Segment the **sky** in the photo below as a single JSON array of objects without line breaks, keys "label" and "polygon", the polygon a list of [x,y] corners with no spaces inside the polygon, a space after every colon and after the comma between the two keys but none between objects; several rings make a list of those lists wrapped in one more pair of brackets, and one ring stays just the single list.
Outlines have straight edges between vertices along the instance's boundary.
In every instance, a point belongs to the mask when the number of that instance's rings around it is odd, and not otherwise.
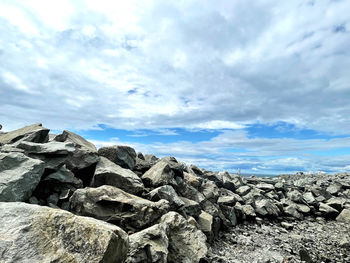
[{"label": "sky", "polygon": [[82,135],[100,147],[110,145],[129,145],[144,153],[151,153],[157,156],[174,156],[181,161],[211,170],[263,174],[292,173],[298,171],[324,171],[329,173],[350,171],[350,0],[299,0],[287,1],[265,0],[182,0],[174,1],[152,0],[123,1],[65,0],[58,1],[36,0],[0,0],[0,121],[5,131],[40,122],[55,133],[67,129]]}]

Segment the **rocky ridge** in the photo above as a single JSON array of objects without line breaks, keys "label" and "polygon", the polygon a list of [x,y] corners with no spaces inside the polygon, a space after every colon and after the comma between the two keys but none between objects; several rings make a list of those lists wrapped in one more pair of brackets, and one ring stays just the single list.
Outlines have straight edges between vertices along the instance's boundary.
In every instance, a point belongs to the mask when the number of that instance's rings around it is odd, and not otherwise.
[{"label": "rocky ridge", "polygon": [[[348,231],[350,220],[350,174],[322,175],[284,175],[274,178],[245,178],[226,172],[213,172],[179,162],[173,157],[158,158],[152,155],[144,155],[127,146],[118,145],[99,149],[79,135],[66,131],[58,135],[49,134],[49,130],[40,124],[34,124],[15,131],[0,134],[0,262],[203,262],[297,262],[301,260],[309,262],[346,262],[350,251]],[[337,233],[337,240],[327,243],[321,239],[331,232]],[[301,246],[309,239],[319,240],[320,245]],[[314,229],[309,236],[301,234],[308,229]],[[290,234],[301,238],[288,239]],[[260,249],[264,242],[268,249]],[[325,252],[321,258],[319,251]]]}]

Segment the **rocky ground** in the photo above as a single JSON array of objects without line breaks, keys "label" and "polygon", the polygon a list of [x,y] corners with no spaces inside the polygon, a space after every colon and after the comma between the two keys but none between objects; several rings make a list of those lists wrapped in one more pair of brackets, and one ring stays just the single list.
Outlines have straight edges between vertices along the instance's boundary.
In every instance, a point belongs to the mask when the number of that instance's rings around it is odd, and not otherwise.
[{"label": "rocky ground", "polygon": [[138,153],[132,147],[119,145],[97,149],[94,145],[78,135],[68,131],[58,135],[50,134],[48,129],[39,124],[34,124],[15,131],[0,134],[0,262],[103,262],[112,263],[161,262],[187,263],[196,262],[349,262],[350,184],[350,174],[342,173],[334,175],[283,175],[273,178],[246,178],[226,172],[213,172],[180,162],[173,157],[158,158],[154,155]]}]

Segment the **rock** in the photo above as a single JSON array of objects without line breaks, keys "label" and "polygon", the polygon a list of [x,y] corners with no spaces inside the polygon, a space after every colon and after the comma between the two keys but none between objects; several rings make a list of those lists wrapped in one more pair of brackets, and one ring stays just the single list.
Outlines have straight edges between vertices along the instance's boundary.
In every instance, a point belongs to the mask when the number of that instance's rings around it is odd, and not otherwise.
[{"label": "rock", "polygon": [[197,189],[200,187],[201,183],[201,178],[195,175],[190,173],[185,172],[183,173],[184,179],[184,181],[188,184]]},{"label": "rock", "polygon": [[317,202],[312,193],[313,192],[306,192],[303,194],[303,198],[305,202],[309,205],[317,205]]},{"label": "rock", "polygon": [[286,222],[281,222],[281,226],[286,229],[288,230],[292,230],[294,226],[293,224]]},{"label": "rock", "polygon": [[304,249],[300,249],[302,250],[299,250],[300,260],[304,262],[312,263],[313,261],[310,255],[309,256],[309,252]]},{"label": "rock", "polygon": [[220,196],[217,201],[218,204],[220,205],[235,206],[233,205],[237,202],[237,198],[235,196],[231,195],[232,196]]},{"label": "rock", "polygon": [[297,206],[296,204],[292,204],[288,205],[289,206],[283,208],[283,212],[288,216],[294,217],[294,218],[302,220],[303,219],[303,215],[298,211]]},{"label": "rock", "polygon": [[89,151],[93,152],[97,152],[97,150],[94,144],[93,144],[82,137],[72,132],[65,130],[61,133],[63,134],[57,135],[54,139],[55,141],[62,142],[71,142],[75,144],[78,148],[84,148]]},{"label": "rock", "polygon": [[255,212],[260,215],[266,217],[264,216],[271,217],[276,217],[280,215],[280,211],[278,207],[271,201],[267,199],[263,199],[255,201]]},{"label": "rock", "polygon": [[251,187],[246,185],[244,186],[242,186],[237,189],[236,192],[238,195],[243,196],[247,194],[248,194],[251,189]]},{"label": "rock", "polygon": [[335,183],[331,184],[331,185],[327,187],[326,191],[332,195],[337,195],[342,189],[342,184],[338,183]]},{"label": "rock", "polygon": [[146,186],[150,186],[157,187],[163,185],[176,185],[176,182],[174,178],[175,174],[171,168],[170,167],[168,163],[161,161],[156,164],[150,169],[141,177],[144,182]]},{"label": "rock", "polygon": [[32,124],[34,125],[27,126],[17,130],[6,133],[4,133],[0,134],[0,145],[3,144],[9,144],[14,143],[20,141],[26,141],[40,143],[44,143],[48,141],[48,137],[49,129],[42,127],[42,124]]},{"label": "rock", "polygon": [[83,184],[81,180],[75,177],[73,173],[64,166],[57,171],[57,172],[50,174],[43,179],[42,182],[47,182],[50,184],[55,184],[57,185],[58,183],[63,184],[69,184],[77,188],[82,188],[83,186]]},{"label": "rock", "polygon": [[143,159],[141,159],[138,157],[136,157],[136,162],[134,167],[133,170],[136,174],[140,176],[142,175],[152,167],[151,163],[148,162]]},{"label": "rock", "polygon": [[44,171],[44,164],[42,161],[30,158],[21,153],[0,153],[0,201],[3,202],[26,201],[32,194],[32,193],[39,183]]},{"label": "rock", "polygon": [[184,197],[180,197],[184,204],[182,208],[181,209],[185,214],[189,216],[198,217],[201,212],[201,207],[199,203],[195,201],[188,199]]},{"label": "rock", "polygon": [[296,204],[296,209],[300,212],[304,214],[309,214],[311,210],[309,206],[302,204]]},{"label": "rock", "polygon": [[219,189],[214,182],[208,180],[208,181],[202,184],[199,190],[203,194],[206,199],[211,201],[215,203],[219,197]]},{"label": "rock", "polygon": [[271,191],[275,190],[275,189],[274,185],[266,183],[259,183],[255,186],[258,188],[264,191]]},{"label": "rock", "polygon": [[126,258],[128,247],[128,236],[123,230],[116,226],[97,220],[91,218],[76,216],[66,211],[22,203],[0,203],[0,248],[1,262],[101,262],[108,263],[123,262]]},{"label": "rock", "polygon": [[333,197],[327,201],[326,204],[335,209],[339,212],[343,209],[344,206],[347,201],[345,198],[335,197]]},{"label": "rock", "polygon": [[334,218],[340,213],[337,210],[326,204],[322,203],[320,203],[319,210],[321,212],[324,217]]},{"label": "rock", "polygon": [[222,187],[228,190],[233,191],[234,191],[241,186],[243,186],[243,181],[241,177],[237,175],[229,174],[228,172],[224,172],[219,174],[222,176],[222,183],[223,183]]},{"label": "rock", "polygon": [[163,215],[160,221],[163,223],[167,224],[169,228],[169,232],[168,236],[169,240],[168,255],[168,262],[179,262],[198,263],[206,257],[208,250],[206,244],[206,236],[199,230],[194,226],[189,223],[186,219],[179,214],[175,212],[170,212],[164,215]]},{"label": "rock", "polygon": [[125,262],[128,263],[136,263],[151,262],[166,263],[168,255],[168,241],[167,232],[168,230],[166,224],[157,224],[129,236],[129,249],[127,258]]},{"label": "rock", "polygon": [[204,212],[206,211],[201,211],[201,212],[198,217],[197,222],[199,226],[199,228],[207,237],[209,242],[211,242],[213,240],[214,236],[213,229],[213,225],[214,221],[213,220],[213,216],[208,213]]},{"label": "rock", "polygon": [[134,149],[128,146],[113,146],[109,147],[103,147],[98,150],[98,154],[101,156],[105,157],[111,161],[124,168],[128,169],[133,170],[136,163],[136,153]]},{"label": "rock", "polygon": [[36,154],[49,156],[64,155],[68,155],[69,153],[73,153],[75,150],[74,144],[70,142],[64,142],[66,143],[51,141],[53,142],[43,143],[37,143],[24,141],[19,143],[17,147],[24,150],[28,154]]},{"label": "rock", "polygon": [[177,185],[175,189],[176,189],[177,193],[181,194],[180,195],[196,202],[199,203],[203,202],[205,199],[204,195],[201,193],[195,188],[190,185],[186,184],[181,178],[177,177]]},{"label": "rock", "polygon": [[340,222],[350,223],[350,209],[343,209],[341,213],[336,217],[336,220]]},{"label": "rock", "polygon": [[96,187],[104,185],[109,185],[117,187],[129,193],[135,194],[140,193],[144,190],[144,186],[142,181],[135,173],[128,169],[125,169],[116,164],[112,162],[108,159],[104,157],[100,157],[100,159],[96,166],[95,173],[92,180],[91,186]]},{"label": "rock", "polygon": [[242,211],[245,216],[249,218],[257,217],[256,216],[256,214],[254,208],[250,205],[243,205],[242,207]]},{"label": "rock", "polygon": [[185,205],[185,204],[177,194],[173,187],[169,185],[164,185],[153,190],[147,195],[151,201],[159,201],[160,199],[164,199],[168,201],[169,201],[170,207],[173,209],[177,209]]},{"label": "rock", "polygon": [[164,157],[160,159],[160,162],[164,162],[168,164],[169,166],[173,171],[175,175],[175,176],[179,176],[179,177],[183,178],[183,173],[186,169],[186,164],[182,163],[177,161],[175,157],[173,157],[167,156],[169,157]]},{"label": "rock", "polygon": [[237,225],[237,218],[234,207],[229,206],[225,205],[220,205],[220,208],[222,212],[225,217],[230,223],[229,227],[230,226],[234,226]]},{"label": "rock", "polygon": [[145,156],[144,154],[144,160],[151,164],[152,165],[154,165],[159,159],[154,155],[150,154],[146,154]]},{"label": "rock", "polygon": [[303,195],[297,190],[294,190],[287,192],[287,197],[292,201],[298,203],[303,203]]},{"label": "rock", "polygon": [[89,216],[112,223],[122,227],[124,229],[130,230],[141,229],[149,225],[159,218],[169,210],[169,203],[165,200],[161,200],[157,202],[153,202],[128,193],[118,188],[111,186],[106,185],[96,188],[85,188],[76,190],[70,199],[71,205],[71,211],[79,215]]}]

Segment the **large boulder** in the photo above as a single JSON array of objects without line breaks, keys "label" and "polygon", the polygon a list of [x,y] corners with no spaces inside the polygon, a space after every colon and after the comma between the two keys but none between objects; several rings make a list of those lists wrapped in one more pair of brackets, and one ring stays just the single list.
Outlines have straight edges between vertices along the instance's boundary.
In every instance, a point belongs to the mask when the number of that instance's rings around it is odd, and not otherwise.
[{"label": "large boulder", "polygon": [[6,133],[1,133],[0,136],[0,145],[3,144],[9,144],[14,143],[20,141],[27,141],[32,142],[43,143],[48,141],[48,137],[49,129],[42,127],[42,124],[34,124]]},{"label": "large boulder", "polygon": [[117,187],[130,193],[135,194],[142,192],[144,190],[144,186],[142,181],[135,173],[128,169],[123,168],[104,157],[100,157],[100,159],[97,164],[94,176],[92,181],[91,186],[96,187],[104,185],[109,185]]},{"label": "large boulder", "polygon": [[24,150],[28,155],[32,154],[50,156],[64,155],[68,155],[69,153],[73,153],[75,150],[74,144],[70,142],[64,142],[66,143],[52,141],[47,143],[40,143],[28,142],[24,141],[19,143],[17,147]]},{"label": "large boulder", "polygon": [[30,158],[23,154],[14,152],[6,154],[4,153],[0,153],[0,201],[12,202],[15,201],[25,201],[30,197],[32,193],[39,183],[44,171],[44,164],[42,161]]},{"label": "large boulder", "polygon": [[136,151],[132,148],[128,146],[111,146],[109,147],[103,147],[98,150],[98,154],[101,156],[105,157],[111,161],[119,165],[124,168],[128,169],[133,170],[136,162]]},{"label": "large boulder", "polygon": [[55,137],[54,140],[60,142],[71,142],[75,144],[77,148],[84,148],[92,152],[97,152],[97,150],[94,144],[93,144],[82,137],[72,132],[65,130],[63,132]]},{"label": "large boulder", "polygon": [[199,230],[194,226],[187,221],[184,217],[179,214],[175,212],[170,212],[162,216],[160,222],[166,224],[169,228],[169,232],[168,236],[169,240],[168,255],[168,262],[175,262],[198,263],[202,259],[206,257],[208,251],[206,243],[206,237],[203,232]]},{"label": "large boulder", "polygon": [[262,199],[260,200],[256,200],[255,203],[255,209],[256,213],[262,216],[267,217],[277,217],[280,215],[280,211],[279,209],[271,200],[267,199]]},{"label": "large boulder", "polygon": [[343,209],[341,213],[336,217],[336,220],[340,222],[350,223],[350,209]]},{"label": "large boulder", "polygon": [[129,247],[128,256],[125,263],[138,263],[149,262],[166,263],[168,255],[168,240],[167,233],[168,229],[165,224],[157,224],[129,236]]},{"label": "large boulder", "polygon": [[170,168],[170,166],[167,162],[163,161],[161,161],[157,163],[142,176],[142,180],[143,180],[146,186],[150,186],[155,187],[163,185],[176,185],[176,182],[174,177],[175,175],[174,171]]},{"label": "large boulder", "polygon": [[90,216],[102,220],[113,223],[126,229],[132,231],[146,227],[159,218],[169,210],[169,203],[165,200],[161,200],[157,202],[153,202],[128,193],[118,188],[111,186],[105,185],[97,188],[85,188],[76,190],[70,199],[71,205],[71,211],[79,215]]},{"label": "large boulder", "polygon": [[1,262],[5,263],[10,262],[87,262],[114,263],[123,262],[126,258],[128,247],[128,236],[122,229],[116,226],[91,218],[76,216],[66,211],[40,206],[21,203],[0,203],[0,248]]}]

